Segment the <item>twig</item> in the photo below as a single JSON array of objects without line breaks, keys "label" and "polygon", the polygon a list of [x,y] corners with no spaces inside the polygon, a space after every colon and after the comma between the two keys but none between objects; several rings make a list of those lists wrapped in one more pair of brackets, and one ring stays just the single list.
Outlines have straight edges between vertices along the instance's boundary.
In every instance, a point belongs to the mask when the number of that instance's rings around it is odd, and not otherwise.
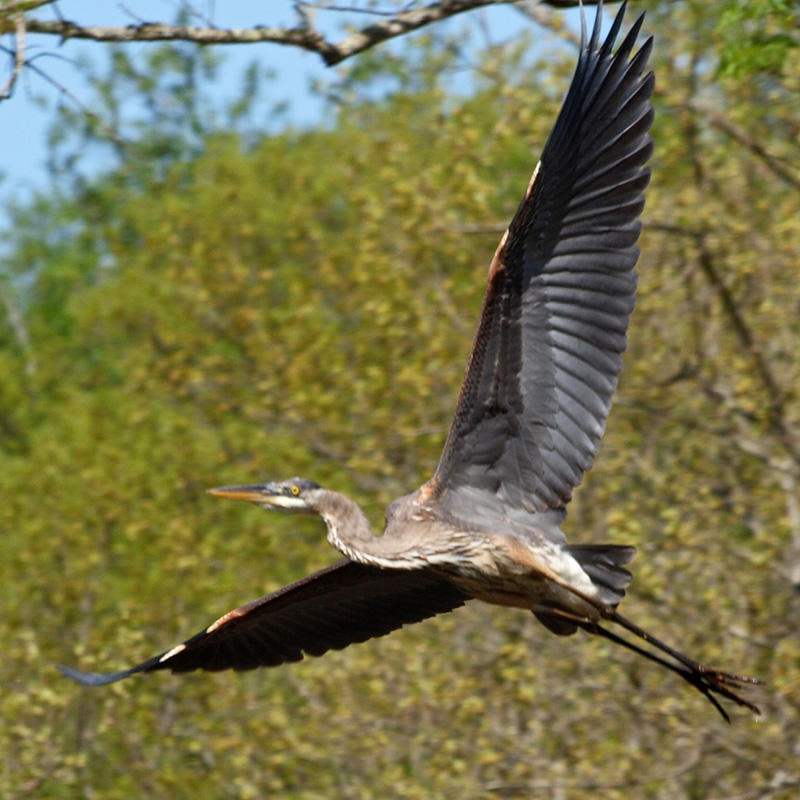
[{"label": "twig", "polygon": [[[580,47],[581,42],[580,35],[573,32],[562,25],[557,25],[554,17],[542,10],[541,3],[526,2],[522,3],[517,3],[513,6],[518,12],[528,19],[543,27],[547,28],[555,32],[560,36],[568,40],[577,47]],[[549,4],[558,7],[558,4]]]},{"label": "twig", "polygon": [[[347,13],[355,13],[375,16],[390,17],[400,13],[397,8],[384,10],[376,8],[371,8],[348,5],[329,4],[324,2],[296,2],[295,5],[298,13],[301,13],[300,7],[308,9]],[[411,9],[413,3],[410,3],[400,11],[406,11]]]},{"label": "twig", "polygon": [[0,100],[6,99],[10,97],[13,91],[14,86],[25,64],[26,33],[25,22],[23,14],[19,13],[15,15],[16,45],[14,52],[14,65],[11,74],[6,82],[0,90]]},{"label": "twig", "polygon": [[715,291],[737,337],[750,357],[769,398],[768,417],[770,426],[778,436],[795,464],[800,465],[800,454],[795,437],[785,424],[784,392],[780,387],[768,363],[764,357],[731,292],[719,274],[706,241],[707,231],[694,230],[668,223],[648,222],[648,228],[673,235],[679,235],[693,239],[696,245],[698,263],[702,272]]},{"label": "twig", "polygon": [[5,307],[7,321],[25,358],[25,373],[30,376],[36,372],[37,364],[32,349],[30,336],[23,316],[13,299],[4,282],[0,282],[0,299]]},{"label": "twig", "polygon": [[685,106],[697,115],[728,135],[740,144],[749,150],[758,158],[777,176],[795,188],[800,189],[800,179],[784,168],[777,158],[769,153],[760,143],[751,137],[742,129],[722,114],[701,104],[690,100]]},{"label": "twig", "polygon": [[24,61],[24,66],[34,72],[53,86],[76,106],[104,132],[106,136],[118,146],[121,150],[127,150],[129,145],[112,129],[102,121],[98,115],[93,112],[62,84],[56,80],[34,63],[33,59],[28,59]]},{"label": "twig", "polygon": [[757,372],[767,392],[769,405],[768,412],[770,423],[796,462],[800,464],[800,455],[797,451],[793,439],[784,422],[784,393],[776,380],[768,363],[764,358],[729,289],[720,276],[706,242],[705,234],[696,239],[699,247],[698,262],[702,271],[715,290],[738,338],[751,357]]}]

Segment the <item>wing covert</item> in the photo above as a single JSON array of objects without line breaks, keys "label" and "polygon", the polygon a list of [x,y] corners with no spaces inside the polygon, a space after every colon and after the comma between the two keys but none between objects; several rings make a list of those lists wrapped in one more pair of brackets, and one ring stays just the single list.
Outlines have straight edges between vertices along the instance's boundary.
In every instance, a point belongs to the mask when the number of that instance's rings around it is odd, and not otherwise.
[{"label": "wing covert", "polygon": [[651,50],[652,38],[630,57],[644,15],[634,24],[615,54],[611,54],[626,9],[623,4],[604,43],[599,47],[600,10],[587,45],[584,31],[580,58],[569,90],[524,198],[494,256],[480,320],[453,422],[436,474],[422,490],[427,497],[439,497],[450,509],[457,509],[459,492],[480,493],[488,503],[527,513],[562,509],[594,459],[617,383],[636,286],[637,241],[649,172],[644,166],[651,153],[653,73],[643,74]]}]

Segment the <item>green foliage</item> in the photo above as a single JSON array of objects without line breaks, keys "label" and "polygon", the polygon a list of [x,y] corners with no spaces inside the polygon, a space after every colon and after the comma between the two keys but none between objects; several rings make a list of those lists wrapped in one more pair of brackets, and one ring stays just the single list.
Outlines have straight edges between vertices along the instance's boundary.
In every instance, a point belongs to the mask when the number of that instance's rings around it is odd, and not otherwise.
[{"label": "green foliage", "polygon": [[[719,81],[685,54],[700,51],[704,34],[690,13],[654,15],[659,91],[655,158],[640,260],[641,287],[619,396],[597,464],[571,505],[568,532],[574,541],[626,541],[640,548],[626,613],[696,657],[763,677],[765,721],[724,727],[704,701],[652,666],[601,642],[551,637],[524,612],[478,606],[317,660],[245,675],[147,676],[91,692],[60,679],[55,662],[105,670],[128,665],[188,636],[215,616],[334,560],[319,523],[212,500],[205,487],[300,474],[354,495],[378,526],[385,503],[424,481],[436,463],[456,397],[480,304],[488,263],[499,235],[473,232],[510,219],[561,101],[547,80],[505,81],[502,52],[483,59],[479,92],[458,102],[446,94],[432,71],[376,102],[364,102],[357,79],[329,129],[271,135],[246,148],[237,134],[207,134],[208,118],[199,118],[191,147],[168,152],[149,173],[140,160],[16,213],[3,288],[22,323],[0,328],[0,583],[3,593],[0,793],[11,798],[132,797],[297,798],[602,796],[612,798],[791,797],[799,729],[798,595],[790,571],[798,562],[798,375],[797,191],[774,167],[797,162],[795,71],[776,77],[770,104],[761,102],[759,78]],[[748,348],[710,278],[705,253],[753,337]],[[747,134],[737,139],[692,108],[702,100]],[[766,363],[779,389],[780,428],[757,359]],[[569,54],[556,66],[567,80]],[[144,127],[144,145],[161,136]]]},{"label": "green foliage", "polygon": [[736,0],[730,2],[720,17],[718,28],[724,42],[720,57],[719,74],[729,77],[739,77],[751,73],[769,75],[778,75],[783,73],[788,60],[793,57],[797,59],[797,51],[800,47],[800,8],[794,0]]}]

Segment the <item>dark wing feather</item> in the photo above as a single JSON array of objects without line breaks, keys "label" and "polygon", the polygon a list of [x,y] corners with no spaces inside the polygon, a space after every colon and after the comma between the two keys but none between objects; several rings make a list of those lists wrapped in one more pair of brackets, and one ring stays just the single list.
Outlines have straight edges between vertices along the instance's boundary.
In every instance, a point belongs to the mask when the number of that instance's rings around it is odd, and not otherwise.
[{"label": "dark wing feather", "polygon": [[651,153],[652,73],[643,75],[651,49],[651,38],[630,58],[643,18],[637,20],[616,53],[611,52],[622,21],[623,5],[602,47],[597,46],[600,24],[599,11],[588,46],[584,41],[573,81],[526,194],[495,255],[479,325],[453,423],[436,474],[423,489],[423,496],[438,498],[457,515],[461,496],[480,494],[487,508],[517,509],[523,513],[562,509],[594,459],[617,383],[636,286],[637,241],[649,172],[644,166]]},{"label": "dark wing feather", "polygon": [[229,669],[244,670],[302,660],[304,654],[318,656],[330,649],[341,649],[349,645],[387,634],[405,624],[414,623],[461,606],[470,598],[448,581],[426,570],[387,570],[344,560],[264,597],[233,610],[184,643],[129,669],[109,674],[90,673],[63,666],[59,667],[63,674],[85,685],[102,685],[116,681],[138,672],[168,669],[174,672],[186,672],[199,669],[214,671]]}]

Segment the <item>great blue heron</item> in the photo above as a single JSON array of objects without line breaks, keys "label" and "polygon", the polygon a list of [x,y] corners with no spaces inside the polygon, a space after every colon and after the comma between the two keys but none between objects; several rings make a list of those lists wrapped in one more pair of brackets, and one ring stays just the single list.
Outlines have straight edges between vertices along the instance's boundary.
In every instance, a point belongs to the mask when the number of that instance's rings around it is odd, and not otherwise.
[{"label": "great blue heron", "polygon": [[[588,43],[584,26],[578,64],[568,94],[522,201],[493,257],[481,317],[452,425],[436,473],[423,487],[388,506],[384,536],[373,536],[367,519],[354,501],[305,479],[211,489],[213,495],[249,501],[268,509],[318,514],[326,522],[328,539],[347,559],[228,613],[189,640],[130,669],[105,675],[60,667],[66,675],[86,685],[103,685],[139,672],[244,669],[290,662],[362,641],[458,607],[471,599],[528,609],[554,634],[570,635],[579,628],[622,645],[670,669],[702,693],[728,719],[717,695],[759,713],[756,706],[736,693],[756,680],[710,668],[665,645],[617,613],[632,575],[623,567],[636,555],[634,547],[599,544],[568,545],[560,528],[571,494],[593,462],[617,382],[636,285],[637,240],[649,173],[652,73],[644,74],[653,38],[631,55],[644,15],[636,21],[614,55],[612,50],[622,23],[624,4],[601,45],[599,10]],[[612,621],[655,648],[649,651],[600,625]]]}]

